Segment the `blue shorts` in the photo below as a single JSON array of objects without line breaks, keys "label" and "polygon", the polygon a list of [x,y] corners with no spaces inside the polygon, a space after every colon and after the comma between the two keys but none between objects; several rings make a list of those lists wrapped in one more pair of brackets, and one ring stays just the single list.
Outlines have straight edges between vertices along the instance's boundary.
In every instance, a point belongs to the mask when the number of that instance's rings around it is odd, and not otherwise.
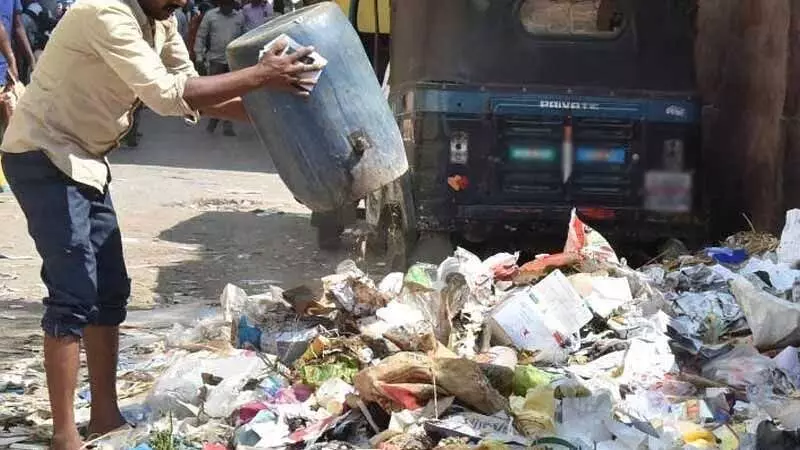
[{"label": "blue shorts", "polygon": [[20,154],[2,154],[2,167],[12,191],[26,216],[29,232],[43,261],[41,276],[48,291],[42,323],[45,333],[51,337],[81,336],[86,325],[115,326],[125,321],[127,301],[130,295],[130,283],[123,256],[121,236],[116,215],[108,189],[102,193],[91,187],[75,182],[54,166],[43,151],[34,151]]}]

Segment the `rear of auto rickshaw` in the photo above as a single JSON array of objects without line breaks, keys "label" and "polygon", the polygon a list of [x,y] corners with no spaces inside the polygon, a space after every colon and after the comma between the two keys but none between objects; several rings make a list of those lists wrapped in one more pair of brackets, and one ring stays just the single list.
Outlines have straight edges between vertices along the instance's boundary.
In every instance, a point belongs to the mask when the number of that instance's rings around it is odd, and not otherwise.
[{"label": "rear of auto rickshaw", "polygon": [[391,104],[403,133],[411,170],[408,175],[367,199],[367,220],[376,232],[371,248],[390,251],[395,258],[437,261],[452,250],[454,236],[478,243],[501,236],[508,239],[529,234],[563,233],[572,209],[615,242],[636,240],[648,242],[670,237],[692,241],[704,232],[700,135],[700,105],[695,83],[693,53],[694,39],[692,0],[405,0],[393,2],[391,53]]}]

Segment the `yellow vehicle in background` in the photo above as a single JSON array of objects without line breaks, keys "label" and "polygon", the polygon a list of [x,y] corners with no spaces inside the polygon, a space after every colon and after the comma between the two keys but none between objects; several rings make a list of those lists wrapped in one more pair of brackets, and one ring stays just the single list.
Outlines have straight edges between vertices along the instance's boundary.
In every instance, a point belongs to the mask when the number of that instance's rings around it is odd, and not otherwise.
[{"label": "yellow vehicle in background", "polygon": [[375,18],[375,5],[378,4],[378,24],[377,31],[382,34],[390,34],[391,30],[391,4],[390,0],[334,0],[351,19],[359,33],[372,34],[376,33]]},{"label": "yellow vehicle in background", "polygon": [[360,36],[365,46],[366,51],[372,61],[379,79],[383,79],[384,72],[388,63],[390,50],[391,18],[391,0],[335,0],[350,19]]},{"label": "yellow vehicle in background", "polygon": [[9,189],[1,167],[0,168],[0,193],[4,192]]}]

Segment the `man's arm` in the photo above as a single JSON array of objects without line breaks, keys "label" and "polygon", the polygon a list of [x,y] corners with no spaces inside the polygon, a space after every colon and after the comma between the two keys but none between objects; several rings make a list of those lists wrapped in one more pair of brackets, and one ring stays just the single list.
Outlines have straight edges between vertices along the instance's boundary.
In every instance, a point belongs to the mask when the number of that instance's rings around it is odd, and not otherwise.
[{"label": "man's arm", "polygon": [[[177,25],[167,27],[167,36],[161,54],[161,58],[164,64],[171,73],[185,73],[191,77],[197,77],[198,75],[189,55],[187,46],[177,31]],[[246,113],[242,104],[241,98],[238,97],[228,101],[202,109],[200,114],[221,119],[243,121],[248,122],[249,118]]]},{"label": "man's arm", "polygon": [[[0,52],[5,58],[7,62],[9,72],[11,73],[15,80],[19,80],[19,77],[16,59],[13,51],[10,37],[4,25],[0,22]],[[0,74],[0,76],[4,76],[6,74]]]},{"label": "man's arm", "polygon": [[304,48],[291,55],[280,55],[285,49],[285,43],[278,45],[255,65],[232,73],[206,77],[199,77],[189,73],[174,73],[167,69],[160,56],[143,40],[136,20],[122,4],[116,4],[94,7],[89,3],[84,3],[71,12],[70,20],[79,20],[86,24],[86,36],[96,52],[136,94],[144,103],[160,115],[187,116],[196,117],[197,111],[217,108],[221,111],[231,111],[236,103],[221,108],[220,105],[255,89],[266,88],[286,91],[307,96],[306,90],[314,84],[301,78],[305,73],[319,70],[321,66],[314,64],[304,64],[300,61],[314,50],[310,48]]}]

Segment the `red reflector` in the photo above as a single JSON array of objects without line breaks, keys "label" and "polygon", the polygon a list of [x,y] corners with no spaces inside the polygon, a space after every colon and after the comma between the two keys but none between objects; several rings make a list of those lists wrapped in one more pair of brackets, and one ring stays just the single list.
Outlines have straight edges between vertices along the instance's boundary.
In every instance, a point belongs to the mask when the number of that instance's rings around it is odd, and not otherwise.
[{"label": "red reflector", "polygon": [[447,181],[450,188],[457,192],[467,189],[469,186],[469,181],[467,177],[460,175],[456,175],[449,177]]},{"label": "red reflector", "polygon": [[616,218],[616,213],[614,210],[603,208],[578,208],[578,213],[586,219],[589,220],[610,220]]}]

